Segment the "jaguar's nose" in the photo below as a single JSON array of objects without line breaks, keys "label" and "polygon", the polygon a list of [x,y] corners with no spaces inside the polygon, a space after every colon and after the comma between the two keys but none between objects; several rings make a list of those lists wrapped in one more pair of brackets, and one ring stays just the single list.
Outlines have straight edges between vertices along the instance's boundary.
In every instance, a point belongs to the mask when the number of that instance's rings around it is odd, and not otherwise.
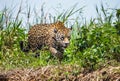
[{"label": "jaguar's nose", "polygon": [[65,49],[69,44],[70,43],[65,43],[65,47],[64,45]]},{"label": "jaguar's nose", "polygon": [[68,44],[70,43],[65,43],[66,46],[70,45]]}]

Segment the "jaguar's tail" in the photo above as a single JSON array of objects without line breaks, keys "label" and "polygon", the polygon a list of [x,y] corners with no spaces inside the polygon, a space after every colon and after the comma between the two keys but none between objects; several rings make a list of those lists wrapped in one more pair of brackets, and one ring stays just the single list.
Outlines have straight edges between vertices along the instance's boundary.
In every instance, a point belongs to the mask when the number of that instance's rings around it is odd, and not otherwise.
[{"label": "jaguar's tail", "polygon": [[30,49],[29,45],[28,45],[24,47],[24,44],[23,43],[25,42],[21,41],[19,42],[20,46],[20,49],[24,52],[28,52]]}]

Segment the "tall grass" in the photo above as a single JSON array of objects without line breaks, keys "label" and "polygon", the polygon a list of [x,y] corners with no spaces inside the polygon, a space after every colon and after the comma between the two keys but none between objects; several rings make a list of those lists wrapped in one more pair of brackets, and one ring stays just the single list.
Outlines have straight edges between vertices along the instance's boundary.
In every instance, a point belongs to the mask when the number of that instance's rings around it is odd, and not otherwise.
[{"label": "tall grass", "polygon": [[[113,19],[114,16],[115,18],[115,13],[112,13],[115,11],[113,11],[110,13],[108,13],[108,10],[105,10],[103,5],[101,5],[101,12],[96,6],[96,12],[97,10],[98,17],[92,20],[90,20],[90,22],[91,23],[80,26],[78,22],[73,26],[77,28],[73,31],[73,39],[71,41],[71,46],[67,49],[66,54],[65,52],[67,58],[65,59],[68,60],[70,62],[74,63],[78,62],[80,64],[84,67],[92,69],[95,69],[102,65],[100,64],[103,63],[105,64],[106,60],[109,61],[114,59],[120,62],[120,50],[119,52],[120,46],[120,36],[117,34],[119,30],[119,28],[118,28],[120,25],[113,25],[113,22],[119,23],[118,22],[118,16],[114,21]],[[117,11],[116,16],[118,13]],[[118,29],[115,28],[117,27]]]},{"label": "tall grass", "polygon": [[23,19],[19,18],[22,13],[21,5],[20,4],[19,9],[15,18],[14,19],[10,13],[9,15],[9,10],[5,8],[4,10],[0,12],[0,68],[5,69],[19,68],[28,67],[35,67],[53,64],[57,65],[58,64],[58,60],[54,58],[51,58],[50,52],[46,50],[40,50],[41,54],[42,55],[38,58],[34,58],[32,52],[25,54],[20,50],[19,45],[19,41],[23,40],[27,41],[27,34],[26,32],[28,31],[26,27],[30,28],[29,27],[33,24],[41,23],[45,23],[49,22],[52,23],[59,20],[65,22],[66,24],[70,24],[67,22],[71,22],[70,19],[73,15],[77,14],[75,18],[73,19],[75,23],[72,25],[73,29],[71,37],[71,43],[69,47],[65,50],[64,55],[64,59],[62,60],[62,64],[76,64],[86,68],[88,67],[92,69],[95,69],[100,66],[101,63],[105,63],[106,60],[110,60],[114,59],[118,61],[120,61],[120,50],[119,52],[120,46],[120,37],[118,31],[119,33],[119,24],[120,16],[119,9],[116,11],[116,20],[114,21],[115,25],[113,25],[113,19],[111,18],[115,18],[115,16],[113,12],[112,11],[109,15],[107,12],[109,12],[103,7],[105,6],[101,5],[101,10],[99,10],[97,6],[96,8],[96,12],[97,10],[98,17],[90,20],[90,23],[87,23],[81,24],[82,21],[79,20],[79,17],[83,8],[76,9],[75,5],[71,8],[55,16],[51,15],[51,13],[47,13],[48,14],[50,15],[46,16],[46,13],[44,10],[44,3],[41,7],[41,13],[39,16],[38,13],[34,8],[34,12],[35,16],[32,22],[30,22],[31,18],[32,11],[30,7],[27,8],[27,12],[25,15],[27,20],[26,24]]}]

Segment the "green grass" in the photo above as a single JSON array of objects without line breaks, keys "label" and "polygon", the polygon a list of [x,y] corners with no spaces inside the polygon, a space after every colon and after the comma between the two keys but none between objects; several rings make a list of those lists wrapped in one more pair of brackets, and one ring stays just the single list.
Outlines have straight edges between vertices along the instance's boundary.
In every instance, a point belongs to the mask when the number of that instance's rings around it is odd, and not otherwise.
[{"label": "green grass", "polygon": [[[81,23],[78,18],[80,17],[78,16],[77,15],[75,19],[74,17],[74,22],[73,29],[70,42],[71,42],[70,46],[65,50],[64,54],[64,58],[61,63],[64,65],[67,64],[73,65],[74,64],[81,65],[79,66],[92,69],[96,69],[102,66],[108,62],[108,61],[115,60],[118,64],[120,61],[120,35],[120,24],[119,19],[120,21],[120,16],[119,9],[115,10],[113,10],[110,14],[106,14],[110,11],[103,8],[105,7],[102,4],[101,6],[101,10],[99,10],[96,6],[96,10],[98,14],[98,17],[89,21],[91,23],[86,23],[86,22],[81,24]],[[52,65],[57,65],[59,64],[58,59],[52,57],[52,56],[48,50],[40,50],[41,54],[39,58],[37,58],[33,57],[33,53],[31,52],[26,54],[20,50],[19,41],[23,40],[26,41],[27,41],[27,33],[25,33],[29,30],[25,30],[24,26],[21,24],[25,23],[21,19],[20,21],[19,16],[21,12],[21,5],[20,7],[17,14],[15,19],[8,19],[6,18],[11,18],[12,15],[7,15],[2,13],[8,13],[6,8],[2,11],[0,13],[0,68],[6,70],[12,69],[15,68],[26,68],[43,66]],[[72,15],[79,13],[83,8],[76,9],[76,8],[74,5],[73,7],[64,12],[63,12],[56,16],[52,17],[51,16],[49,20],[45,20],[41,17],[37,16],[36,19],[37,20],[36,23],[44,23],[43,21],[48,22],[46,21],[54,22],[58,20],[65,22],[67,26],[68,21],[69,23],[70,21],[70,17],[72,17]],[[27,15],[28,21],[26,26],[31,25],[29,21],[30,15],[30,7],[28,10],[28,17]],[[44,10],[42,8],[42,14],[45,14]],[[114,25],[113,22],[113,18],[115,18]],[[116,12],[116,14],[114,13],[113,12]]]}]

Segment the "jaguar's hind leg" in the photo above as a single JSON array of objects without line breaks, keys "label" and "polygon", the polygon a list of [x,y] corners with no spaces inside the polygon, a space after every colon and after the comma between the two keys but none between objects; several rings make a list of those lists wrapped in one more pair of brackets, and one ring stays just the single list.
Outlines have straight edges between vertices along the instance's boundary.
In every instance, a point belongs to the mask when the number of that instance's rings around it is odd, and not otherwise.
[{"label": "jaguar's hind leg", "polygon": [[35,53],[34,56],[36,58],[38,58],[40,55],[39,49],[40,51],[42,47],[42,45],[38,45],[33,47],[32,45],[32,52]]}]

